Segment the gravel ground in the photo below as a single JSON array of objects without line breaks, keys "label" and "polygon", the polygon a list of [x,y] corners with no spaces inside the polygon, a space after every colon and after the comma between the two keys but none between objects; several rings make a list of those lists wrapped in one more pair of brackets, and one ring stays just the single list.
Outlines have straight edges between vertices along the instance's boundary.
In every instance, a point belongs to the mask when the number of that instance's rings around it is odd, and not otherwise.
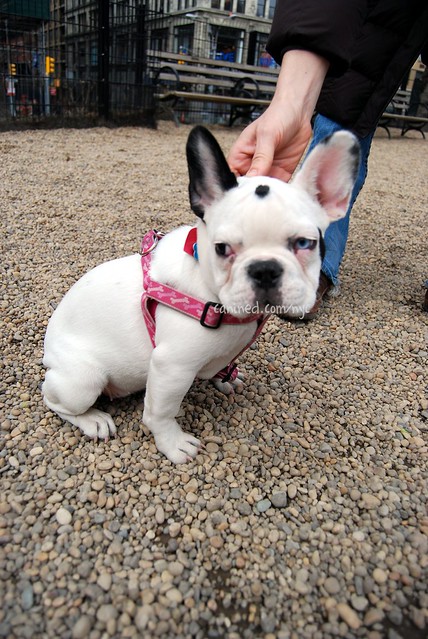
[{"label": "gravel ground", "polygon": [[[427,265],[427,142],[417,137],[386,139],[381,132],[374,141],[369,181],[354,211],[349,247],[342,271],[342,296],[331,300],[317,319],[307,324],[271,319],[258,343],[240,359],[247,383],[243,394],[225,398],[208,383],[196,383],[184,400],[181,422],[206,443],[206,451],[188,465],[174,466],[159,453],[141,421],[143,394],[108,404],[119,428],[117,439],[96,444],[46,410],[40,397],[42,340],[52,309],[76,279],[98,262],[137,251],[143,231],[153,227],[165,230],[193,219],[188,204],[184,147],[189,128],[163,123],[157,131],[136,128],[12,132],[0,133],[2,230],[2,347],[0,487],[0,637],[82,639],[150,637],[253,639],[328,639],[332,637],[375,639],[421,639],[427,636],[428,610],[427,424],[427,319],[421,308]],[[226,150],[238,132],[218,128],[216,134]]]}]

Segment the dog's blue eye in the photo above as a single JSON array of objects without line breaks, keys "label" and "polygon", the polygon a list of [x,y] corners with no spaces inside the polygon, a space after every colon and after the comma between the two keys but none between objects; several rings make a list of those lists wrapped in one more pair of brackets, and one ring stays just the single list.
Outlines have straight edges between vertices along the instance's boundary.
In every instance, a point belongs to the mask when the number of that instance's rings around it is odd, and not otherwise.
[{"label": "dog's blue eye", "polygon": [[228,244],[224,243],[216,243],[215,246],[215,250],[217,255],[223,257],[227,257],[231,254],[232,250],[230,246]]},{"label": "dog's blue eye", "polygon": [[298,238],[293,242],[293,246],[294,250],[312,250],[316,247],[317,243],[317,241],[312,239],[304,238]]}]

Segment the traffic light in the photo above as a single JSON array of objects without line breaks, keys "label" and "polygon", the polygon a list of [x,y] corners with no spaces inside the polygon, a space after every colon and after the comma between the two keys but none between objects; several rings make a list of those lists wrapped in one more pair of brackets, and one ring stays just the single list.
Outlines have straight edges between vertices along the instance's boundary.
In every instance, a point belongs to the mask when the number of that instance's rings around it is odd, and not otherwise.
[{"label": "traffic light", "polygon": [[45,61],[45,67],[46,75],[53,75],[55,71],[55,58],[48,56],[46,56]]},{"label": "traffic light", "polygon": [[14,63],[10,63],[9,66],[9,73],[11,76],[15,76],[16,74],[16,64]]}]

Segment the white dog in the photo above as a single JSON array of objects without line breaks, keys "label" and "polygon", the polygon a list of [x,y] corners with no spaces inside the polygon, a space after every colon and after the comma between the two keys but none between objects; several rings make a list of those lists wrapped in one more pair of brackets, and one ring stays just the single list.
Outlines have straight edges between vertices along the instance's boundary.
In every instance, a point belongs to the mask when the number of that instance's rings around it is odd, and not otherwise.
[{"label": "white dog", "polygon": [[[229,168],[218,143],[204,127],[195,127],[190,133],[187,145],[191,207],[199,218],[196,231],[182,226],[157,241],[156,235],[145,250],[145,283],[162,300],[165,285],[175,288],[175,298],[143,315],[142,307],[150,308],[151,299],[141,301],[143,290],[142,256],[137,254],[101,264],[82,277],[64,297],[49,322],[45,339],[44,365],[48,368],[42,390],[46,405],[89,437],[106,439],[116,431],[112,416],[92,407],[98,396],[122,397],[146,388],[143,421],[153,434],[158,449],[173,462],[182,463],[196,456],[201,444],[195,437],[183,431],[175,419],[184,396],[195,378],[211,379],[239,354],[254,337],[262,314],[278,311],[299,314],[311,308],[315,301],[321,263],[322,236],[329,223],[345,215],[355,178],[359,159],[359,144],[351,133],[337,132],[313,151],[290,185],[269,177],[236,178]],[[182,250],[190,238],[193,251]]]}]

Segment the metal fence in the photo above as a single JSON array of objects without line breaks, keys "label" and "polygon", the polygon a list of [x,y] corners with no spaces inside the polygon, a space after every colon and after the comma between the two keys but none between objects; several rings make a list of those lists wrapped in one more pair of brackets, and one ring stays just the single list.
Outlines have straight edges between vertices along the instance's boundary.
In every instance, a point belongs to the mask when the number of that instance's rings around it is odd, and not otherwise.
[{"label": "metal fence", "polygon": [[150,125],[154,124],[153,77],[153,60],[150,69],[147,63],[147,25],[155,20],[158,14],[155,2],[139,2],[125,3],[118,0],[0,0],[0,123],[5,126],[15,123],[63,123],[83,124],[105,121],[127,121]]},{"label": "metal fence", "polygon": [[[274,63],[265,50],[273,1],[250,5],[242,0],[218,0],[217,5],[187,0],[30,0],[0,0],[0,126],[6,127],[15,124],[46,125],[71,123],[75,126],[109,121],[155,125],[155,117],[162,117],[162,110],[156,107],[155,95],[159,90],[159,68],[168,64],[181,79],[174,85],[191,92],[220,93],[227,95],[241,74],[257,74],[259,70],[275,75]],[[174,110],[182,122],[226,122],[230,106],[185,100]],[[219,69],[216,78],[208,75],[209,61],[224,69],[224,79]],[[191,77],[190,64],[197,68]],[[226,7],[233,7],[236,13],[227,12]],[[253,15],[248,15],[248,6],[252,7]]]}]

